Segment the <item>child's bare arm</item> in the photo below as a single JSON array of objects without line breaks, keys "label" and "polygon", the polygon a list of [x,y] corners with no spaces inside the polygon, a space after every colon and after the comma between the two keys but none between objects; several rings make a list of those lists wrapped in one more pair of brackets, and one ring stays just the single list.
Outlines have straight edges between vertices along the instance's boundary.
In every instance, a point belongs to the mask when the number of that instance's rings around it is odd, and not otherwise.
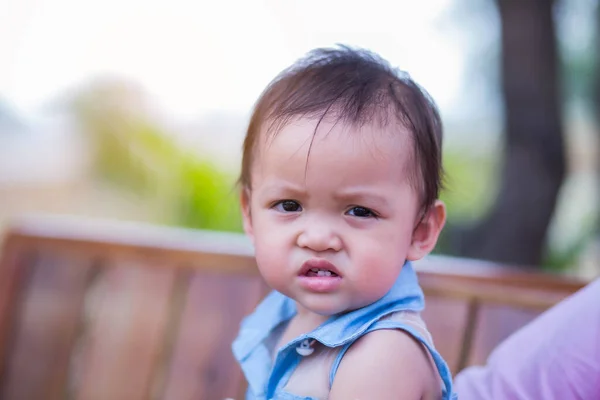
[{"label": "child's bare arm", "polygon": [[425,348],[409,335],[399,330],[377,330],[366,335],[353,344],[343,357],[333,383],[329,399],[336,400],[400,399],[405,400],[438,399],[441,395],[441,388],[435,367]]}]

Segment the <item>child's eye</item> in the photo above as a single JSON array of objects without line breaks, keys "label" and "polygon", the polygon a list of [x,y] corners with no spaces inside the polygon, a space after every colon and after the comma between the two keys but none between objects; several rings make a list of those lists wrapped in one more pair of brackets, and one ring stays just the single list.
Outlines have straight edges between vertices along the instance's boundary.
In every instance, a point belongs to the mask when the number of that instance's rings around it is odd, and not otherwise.
[{"label": "child's eye", "polygon": [[284,200],[277,202],[274,206],[274,207],[277,211],[289,213],[290,212],[297,212],[302,211],[302,208],[298,202],[291,200]]},{"label": "child's eye", "polygon": [[376,217],[376,214],[371,210],[367,208],[359,206],[350,209],[347,213],[348,214],[352,216],[363,218]]}]

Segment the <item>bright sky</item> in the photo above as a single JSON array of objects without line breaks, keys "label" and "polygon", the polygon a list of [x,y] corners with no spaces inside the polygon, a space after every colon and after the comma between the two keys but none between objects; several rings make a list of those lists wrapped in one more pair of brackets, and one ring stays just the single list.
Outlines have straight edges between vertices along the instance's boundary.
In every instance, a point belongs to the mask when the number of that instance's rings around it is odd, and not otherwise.
[{"label": "bright sky", "polygon": [[149,0],[0,0],[0,96],[22,111],[29,112],[63,91],[99,75],[109,73],[127,77],[142,84],[168,113],[184,117],[216,109],[248,111],[266,84],[283,68],[312,48],[340,43],[355,45],[372,49],[409,73],[430,92],[444,111],[450,111],[462,83],[464,55],[456,39],[439,29],[439,19],[452,0],[373,0],[367,1],[323,0],[190,0],[153,1]]}]

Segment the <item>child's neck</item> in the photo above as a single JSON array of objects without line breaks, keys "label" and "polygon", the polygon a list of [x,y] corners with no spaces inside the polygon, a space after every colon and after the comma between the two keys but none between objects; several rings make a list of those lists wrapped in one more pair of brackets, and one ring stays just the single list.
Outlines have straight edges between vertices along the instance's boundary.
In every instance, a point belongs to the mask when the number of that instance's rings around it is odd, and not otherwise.
[{"label": "child's neck", "polygon": [[294,318],[297,322],[299,326],[305,327],[305,332],[302,333],[307,333],[313,330],[330,318],[331,317],[318,314],[304,307],[300,304],[296,303],[297,314]]}]

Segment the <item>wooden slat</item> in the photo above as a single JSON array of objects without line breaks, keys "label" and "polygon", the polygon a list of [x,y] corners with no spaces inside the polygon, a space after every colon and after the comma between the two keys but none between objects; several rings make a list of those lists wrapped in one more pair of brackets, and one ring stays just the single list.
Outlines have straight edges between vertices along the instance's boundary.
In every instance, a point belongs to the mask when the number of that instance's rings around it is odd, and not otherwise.
[{"label": "wooden slat", "polygon": [[167,266],[171,268],[183,268],[212,269],[230,273],[256,275],[258,274],[253,256],[253,249],[249,240],[241,234],[162,227],[146,224],[119,222],[120,223],[60,217],[34,217],[21,219],[9,227],[7,236],[27,242],[28,247],[46,251],[75,251],[88,256],[101,256],[110,254],[121,257],[132,258],[142,255],[157,261],[153,266]]},{"label": "wooden slat", "polygon": [[175,271],[164,268],[152,267],[147,263],[122,260],[114,267],[107,267],[98,277],[86,296],[86,313],[87,325],[71,364],[72,378],[70,393],[74,398],[84,400],[128,400],[147,399],[152,388],[153,375],[159,355],[164,345],[164,336],[169,315]]},{"label": "wooden slat", "polygon": [[22,287],[25,281],[29,271],[29,265],[33,259],[31,251],[28,252],[21,241],[13,237],[7,236],[0,251],[0,363],[0,387],[5,377],[6,359],[6,354],[11,345],[10,342],[14,328],[15,320],[18,316],[19,299],[21,296]]},{"label": "wooden slat", "polygon": [[443,278],[450,285],[468,285],[475,290],[479,284],[493,283],[496,287],[506,287],[544,290],[558,292],[572,293],[585,285],[586,281],[570,275],[545,272],[530,266],[523,266],[501,265],[493,262],[455,257],[437,256],[427,257],[415,263],[415,268],[421,277]]},{"label": "wooden slat", "polygon": [[242,375],[231,353],[231,344],[238,330],[241,319],[253,309],[264,292],[262,281],[257,278],[206,273],[196,273],[192,279],[170,367],[164,398],[171,400],[204,400],[223,399],[228,397],[236,398],[242,381]]},{"label": "wooden slat", "polygon": [[91,267],[90,263],[76,258],[47,254],[38,256],[32,272],[30,281],[21,299],[20,313],[15,322],[10,356],[7,363],[3,387],[0,395],[1,399],[62,399],[65,393],[67,373],[71,350],[77,330],[83,297],[85,292],[87,277]]},{"label": "wooden slat", "polygon": [[516,330],[525,325],[536,317],[541,312],[538,310],[528,310],[496,305],[482,304],[480,307],[477,323],[474,330],[474,335],[468,360],[468,365],[483,365],[494,348]]},{"label": "wooden slat", "polygon": [[453,373],[457,372],[459,364],[460,353],[468,309],[468,302],[462,299],[451,299],[435,296],[428,296],[426,300],[426,307],[422,315],[433,338],[436,348],[445,359]]},{"label": "wooden slat", "polygon": [[[491,278],[487,280],[475,280],[469,275],[459,277],[442,273],[421,272],[419,276],[420,284],[428,296],[437,296],[452,299],[461,299],[469,301],[475,299],[481,302],[504,305],[520,308],[543,310],[554,305],[572,293],[571,289],[546,287],[542,285],[531,286],[527,287],[520,284],[513,285],[509,283],[496,282]],[[516,274],[514,279],[518,281],[520,275]]]}]

